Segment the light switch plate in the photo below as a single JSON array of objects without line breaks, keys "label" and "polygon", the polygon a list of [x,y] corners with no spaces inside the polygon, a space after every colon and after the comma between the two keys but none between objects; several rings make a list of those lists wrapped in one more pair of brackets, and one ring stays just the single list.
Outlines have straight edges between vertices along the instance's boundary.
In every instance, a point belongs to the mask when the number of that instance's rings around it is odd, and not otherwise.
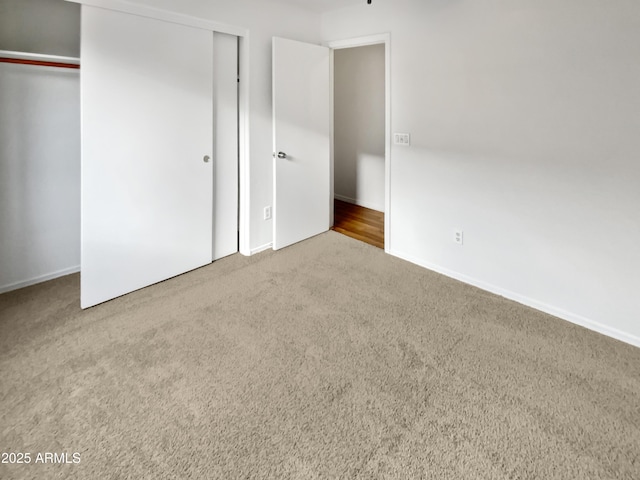
[{"label": "light switch plate", "polygon": [[393,140],[395,145],[408,146],[410,146],[410,134],[406,133],[394,133]]}]

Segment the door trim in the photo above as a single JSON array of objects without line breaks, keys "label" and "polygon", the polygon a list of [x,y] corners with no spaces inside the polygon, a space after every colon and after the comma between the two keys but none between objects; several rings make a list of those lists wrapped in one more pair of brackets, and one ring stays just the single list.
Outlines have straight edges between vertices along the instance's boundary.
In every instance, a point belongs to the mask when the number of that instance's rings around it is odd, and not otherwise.
[{"label": "door trim", "polygon": [[248,34],[248,30],[244,28],[209,20],[155,7],[127,2],[120,0],[64,0],[71,3],[75,3],[142,16],[164,21],[181,24],[187,26],[224,33],[236,36],[244,36]]},{"label": "door trim", "polygon": [[[330,151],[331,195],[332,202],[335,194],[334,187],[334,74],[334,51],[338,49],[352,48],[378,44],[385,44],[385,194],[384,241],[386,254],[391,252],[391,237],[390,233],[391,217],[390,201],[391,141],[391,61],[390,57],[391,49],[391,37],[389,33],[383,33],[347,39],[324,42],[323,45],[330,47],[330,99],[331,105],[330,122]],[[333,225],[333,208],[331,208],[331,222]]]}]

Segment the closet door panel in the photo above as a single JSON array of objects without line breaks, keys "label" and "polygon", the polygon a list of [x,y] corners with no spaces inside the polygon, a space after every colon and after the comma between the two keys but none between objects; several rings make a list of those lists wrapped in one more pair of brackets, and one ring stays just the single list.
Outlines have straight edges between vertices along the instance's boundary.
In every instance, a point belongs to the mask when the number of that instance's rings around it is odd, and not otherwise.
[{"label": "closet door panel", "polygon": [[214,139],[215,164],[214,183],[214,210],[213,255],[215,261],[238,251],[238,144],[238,37],[215,32],[214,37]]},{"label": "closet door panel", "polygon": [[143,17],[82,5],[81,95],[82,99],[82,202],[81,305],[85,308],[196,268],[212,261],[213,193],[213,32]]}]

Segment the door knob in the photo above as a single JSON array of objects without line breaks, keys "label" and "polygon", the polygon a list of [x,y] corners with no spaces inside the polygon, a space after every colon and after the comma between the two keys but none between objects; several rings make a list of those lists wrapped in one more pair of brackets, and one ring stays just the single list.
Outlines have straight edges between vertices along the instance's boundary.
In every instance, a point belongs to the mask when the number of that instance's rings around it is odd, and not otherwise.
[{"label": "door knob", "polygon": [[210,161],[210,156],[206,155],[205,155],[203,159],[204,162],[207,163]]},{"label": "door knob", "polygon": [[282,159],[286,159],[287,157],[286,153],[282,152],[279,152],[277,156],[278,156],[278,158]]}]

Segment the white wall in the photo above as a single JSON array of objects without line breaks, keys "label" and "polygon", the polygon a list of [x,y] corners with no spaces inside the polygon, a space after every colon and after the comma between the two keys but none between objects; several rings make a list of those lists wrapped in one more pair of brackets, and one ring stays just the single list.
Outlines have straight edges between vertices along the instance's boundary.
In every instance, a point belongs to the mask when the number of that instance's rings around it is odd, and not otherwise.
[{"label": "white wall", "polygon": [[1,0],[0,5],[0,50],[5,50],[74,57],[79,57],[80,51],[80,5],[68,3],[63,0]]},{"label": "white wall", "polygon": [[0,292],[9,290],[78,270],[80,261],[80,145],[79,74],[77,70],[9,64],[0,64]]},{"label": "white wall", "polygon": [[[390,198],[391,253],[640,346],[640,187],[640,3],[630,0],[611,1],[601,0],[515,0],[507,2],[492,0],[376,0],[372,5],[353,6],[323,16],[323,40],[328,41],[390,31],[391,37],[392,131],[412,133],[412,146],[392,148]],[[453,229],[464,229],[464,246],[452,242]]]},{"label": "white wall", "polygon": [[250,81],[250,206],[251,210],[250,227],[250,241],[253,252],[272,243],[272,220],[263,221],[263,208],[273,203],[272,180],[272,116],[271,93],[271,38],[276,36],[320,44],[320,15],[298,7],[282,4],[276,1],[265,2],[261,0],[138,0],[134,2],[248,29],[250,46],[250,76],[240,81]]},{"label": "white wall", "polygon": [[[78,270],[80,261],[80,145],[79,74],[77,70],[7,64],[0,64],[0,292],[9,290]],[[0,3],[0,49],[54,55],[79,56],[79,6],[59,0],[5,0]]]},{"label": "white wall", "polygon": [[385,49],[383,44],[334,50],[334,138],[335,198],[384,212],[385,200]]}]

